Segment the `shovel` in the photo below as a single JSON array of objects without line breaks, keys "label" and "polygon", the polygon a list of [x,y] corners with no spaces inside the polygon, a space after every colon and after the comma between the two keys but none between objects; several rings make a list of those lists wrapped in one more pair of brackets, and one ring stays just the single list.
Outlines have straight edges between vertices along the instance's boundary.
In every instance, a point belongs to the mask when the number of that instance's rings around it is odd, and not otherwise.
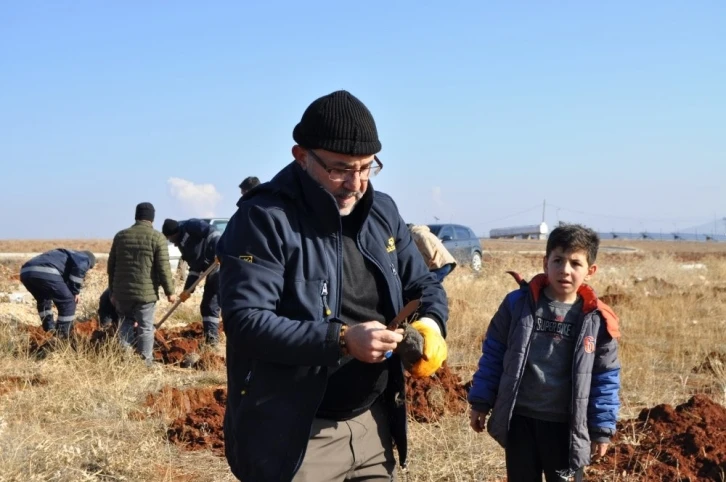
[{"label": "shovel", "polygon": [[[219,261],[216,259],[198,278],[185,292],[190,292],[205,278],[219,265]],[[155,326],[156,329],[159,329],[162,325],[171,315],[178,307],[182,302],[181,297],[174,302],[174,303],[168,311],[163,317]]]}]

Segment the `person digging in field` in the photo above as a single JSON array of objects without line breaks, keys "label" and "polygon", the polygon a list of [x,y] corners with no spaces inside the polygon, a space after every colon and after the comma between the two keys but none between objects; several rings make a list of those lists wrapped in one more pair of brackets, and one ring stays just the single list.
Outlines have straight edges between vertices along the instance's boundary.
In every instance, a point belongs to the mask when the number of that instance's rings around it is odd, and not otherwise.
[{"label": "person digging in field", "polygon": [[447,275],[451,273],[456,266],[456,262],[454,258],[446,248],[440,239],[430,231],[429,227],[425,225],[406,224],[418,249],[423,257],[426,264],[439,282],[442,282]]},{"label": "person digging in field", "polygon": [[[390,196],[374,190],[369,180],[383,168],[376,155],[381,149],[374,118],[362,102],[344,90],[315,99],[293,131],[292,161],[269,182],[262,184],[242,198],[219,243],[220,289],[227,339],[228,397],[224,428],[226,457],[233,473],[243,481],[294,481],[391,480],[395,478],[394,440],[402,466],[407,464],[406,415],[402,361],[413,371],[428,361],[435,372],[445,357],[445,330],[448,314],[446,293],[430,274]],[[419,320],[407,328],[405,341],[401,330],[388,330],[386,324],[404,307],[404,300],[420,299]],[[404,346],[418,351],[418,358],[403,357]]]},{"label": "person digging in field", "polygon": [[118,315],[111,299],[111,293],[109,289],[106,289],[99,298],[98,319],[100,328],[105,329],[118,327]]},{"label": "person digging in field", "polygon": [[121,345],[130,349],[135,343],[136,349],[150,367],[153,362],[154,316],[155,307],[159,297],[158,291],[161,286],[169,302],[174,302],[174,282],[170,267],[167,242],[163,234],[153,228],[155,209],[151,203],[145,202],[137,205],[134,225],[118,232],[114,238],[108,260],[108,288],[112,296],[112,301],[119,315],[119,327],[118,334]]},{"label": "person digging in field", "polygon": [[[180,249],[181,259],[188,263],[189,271],[183,291],[180,295],[181,302],[185,302],[190,296],[193,291],[189,288],[215,261],[217,244],[221,233],[206,221],[198,219],[191,219],[179,222],[172,219],[165,219],[162,228],[162,232],[167,239]],[[205,341],[211,345],[217,345],[219,336],[218,331],[220,316],[220,308],[218,300],[219,282],[218,269],[214,269],[206,278],[200,309],[202,318]]]},{"label": "person digging in field", "polygon": [[468,396],[471,407],[470,424],[474,431],[483,432],[487,414],[492,413],[486,426],[491,436],[505,448],[508,482],[541,481],[543,471],[547,481],[582,480],[584,467],[590,463],[592,457],[603,457],[615,428],[619,406],[620,366],[617,341],[619,337],[618,319],[610,307],[599,301],[593,289],[585,283],[598,271],[595,262],[600,240],[594,231],[579,225],[564,224],[554,229],[548,238],[544,260],[544,272],[527,283],[514,274],[521,287],[507,295],[489,325],[483,345],[483,353]]},{"label": "person digging in field", "polygon": [[[97,260],[91,251],[76,251],[65,249],[55,249],[37,256],[28,261],[21,267],[20,274],[21,282],[36,300],[37,308],[42,324],[43,329],[47,332],[53,332],[60,338],[68,338],[72,330],[77,305],[79,301],[83,282],[87,272],[95,266]],[[58,311],[58,317],[55,321],[52,309],[54,303]]]},{"label": "person digging in field", "polygon": [[249,176],[240,183],[239,187],[241,191],[241,195],[244,196],[248,192],[260,184],[260,179],[254,176]]}]

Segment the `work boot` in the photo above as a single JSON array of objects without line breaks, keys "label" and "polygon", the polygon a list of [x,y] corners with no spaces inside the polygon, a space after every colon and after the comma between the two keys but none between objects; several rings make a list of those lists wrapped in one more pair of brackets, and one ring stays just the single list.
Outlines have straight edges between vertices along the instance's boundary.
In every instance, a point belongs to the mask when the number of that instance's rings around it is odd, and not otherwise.
[{"label": "work boot", "polygon": [[56,334],[58,338],[66,340],[70,338],[72,329],[72,322],[65,322],[63,323],[58,323],[57,325]]}]

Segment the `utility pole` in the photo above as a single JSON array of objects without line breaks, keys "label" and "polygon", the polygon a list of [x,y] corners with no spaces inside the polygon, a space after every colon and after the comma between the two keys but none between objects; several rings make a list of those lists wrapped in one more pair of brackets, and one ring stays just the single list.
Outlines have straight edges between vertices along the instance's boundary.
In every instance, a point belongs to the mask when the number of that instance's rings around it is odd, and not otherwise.
[{"label": "utility pole", "polygon": [[547,199],[543,200],[543,204],[542,219],[542,223],[546,222],[545,221],[546,202],[546,200]]}]

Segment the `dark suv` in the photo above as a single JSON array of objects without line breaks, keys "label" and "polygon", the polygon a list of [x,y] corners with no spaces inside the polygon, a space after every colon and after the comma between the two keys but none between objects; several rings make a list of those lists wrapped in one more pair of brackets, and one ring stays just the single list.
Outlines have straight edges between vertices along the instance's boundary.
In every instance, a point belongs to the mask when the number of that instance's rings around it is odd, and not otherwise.
[{"label": "dark suv", "polygon": [[479,239],[470,228],[462,225],[454,224],[430,224],[428,226],[433,234],[437,236],[460,265],[470,265],[474,271],[480,271],[482,267],[482,247]]}]

